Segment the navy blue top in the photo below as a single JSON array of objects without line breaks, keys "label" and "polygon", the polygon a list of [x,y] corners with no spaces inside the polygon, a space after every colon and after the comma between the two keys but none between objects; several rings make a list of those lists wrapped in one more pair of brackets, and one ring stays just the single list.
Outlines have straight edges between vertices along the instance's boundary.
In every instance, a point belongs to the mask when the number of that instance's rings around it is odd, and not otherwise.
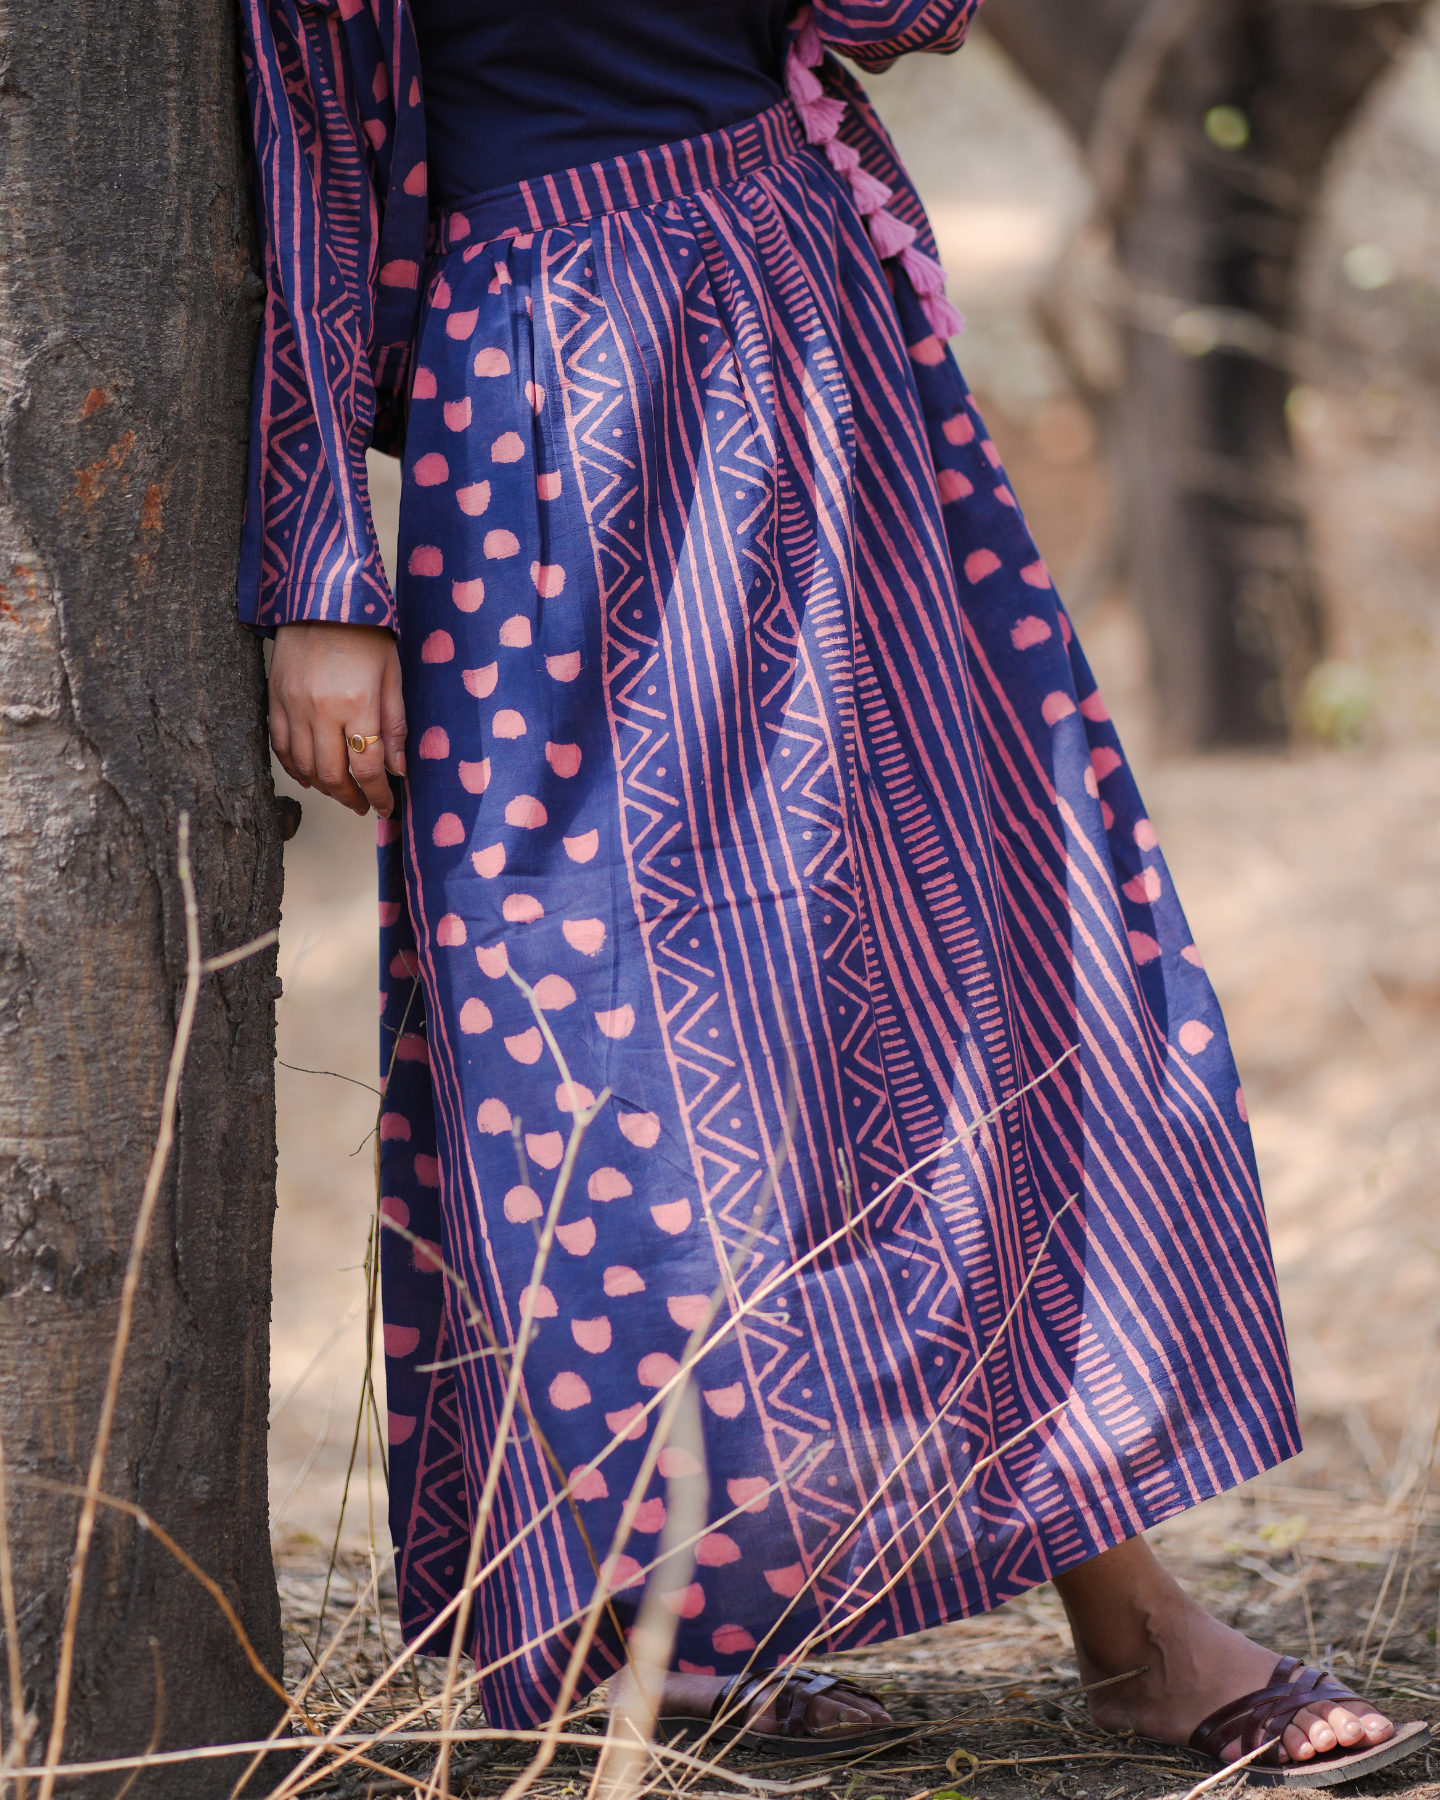
[{"label": "navy blue top", "polygon": [[747,118],[782,100],[781,41],[788,0],[550,0],[411,0],[423,74],[431,199],[447,203],[528,178],[717,130]]}]

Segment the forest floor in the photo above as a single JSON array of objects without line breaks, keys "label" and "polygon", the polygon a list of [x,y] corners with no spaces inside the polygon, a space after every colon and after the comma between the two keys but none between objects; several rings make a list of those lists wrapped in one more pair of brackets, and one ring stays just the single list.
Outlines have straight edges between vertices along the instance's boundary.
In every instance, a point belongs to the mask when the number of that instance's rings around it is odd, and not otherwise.
[{"label": "forest floor", "polygon": [[[1059,1601],[1049,1585],[987,1616],[819,1664],[875,1691],[914,1734],[901,1743],[863,1757],[768,1761],[763,1755],[737,1752],[717,1771],[682,1784],[698,1800],[749,1800],[755,1783],[814,1794],[815,1800],[919,1800],[948,1791],[983,1800],[1178,1800],[1205,1776],[1183,1752],[1098,1734],[1073,1689],[1078,1681]],[[1167,1564],[1219,1617],[1278,1650],[1324,1664],[1398,1718],[1440,1722],[1440,1680],[1436,1679],[1437,1554],[1440,1554],[1440,1518],[1435,1507],[1387,1507],[1357,1492],[1290,1486],[1275,1477],[1209,1503],[1152,1535]],[[330,1666],[333,1690],[309,1702],[318,1719],[337,1716],[384,1665],[397,1640],[393,1614],[350,1629]],[[324,1560],[297,1542],[279,1559],[293,1682],[302,1679],[309,1662],[299,1640],[312,1641],[324,1584]],[[454,1794],[500,1797],[523,1768],[529,1745],[487,1743],[479,1755],[463,1744],[455,1755]],[[1440,1757],[1419,1754],[1378,1775],[1333,1790],[1338,1795],[1440,1796]],[[376,1758],[395,1767],[400,1786],[392,1790],[383,1776],[344,1776],[314,1791],[354,1798],[409,1788],[406,1779],[429,1765],[431,1751],[381,1749]],[[575,1800],[586,1790],[596,1754],[574,1744],[564,1746],[534,1792],[544,1800]],[[365,1711],[369,1727],[382,1731],[393,1711],[415,1707],[417,1683],[425,1694],[437,1695],[444,1662],[419,1658],[417,1676],[398,1683]],[[351,1604],[368,1582],[368,1559],[345,1557],[332,1584],[329,1614]],[[583,1733],[603,1730],[603,1690],[581,1704],[568,1730]]]}]

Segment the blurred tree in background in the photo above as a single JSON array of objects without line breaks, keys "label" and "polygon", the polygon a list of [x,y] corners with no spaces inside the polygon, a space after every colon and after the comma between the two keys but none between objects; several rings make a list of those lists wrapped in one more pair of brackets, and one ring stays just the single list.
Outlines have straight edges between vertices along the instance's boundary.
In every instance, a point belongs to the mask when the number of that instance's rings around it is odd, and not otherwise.
[{"label": "blurred tree in background", "polygon": [[988,0],[984,19],[992,35],[1081,141],[1097,205],[1060,262],[1045,300],[1046,325],[1074,383],[1100,415],[1121,501],[1112,561],[1122,564],[1148,636],[1165,740],[1175,750],[1283,737],[1322,649],[1320,611],[1286,401],[1299,383],[1320,378],[1299,317],[1299,262],[1331,151],[1363,99],[1417,24],[1420,0],[1089,0]]}]

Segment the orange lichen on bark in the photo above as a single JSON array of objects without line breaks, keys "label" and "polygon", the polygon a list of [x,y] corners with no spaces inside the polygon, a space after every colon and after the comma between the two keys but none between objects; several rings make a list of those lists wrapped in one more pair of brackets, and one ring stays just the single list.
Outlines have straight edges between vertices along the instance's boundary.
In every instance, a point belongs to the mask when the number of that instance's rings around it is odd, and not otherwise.
[{"label": "orange lichen on bark", "polygon": [[152,483],[146,488],[142,503],[139,526],[143,548],[137,551],[132,560],[137,578],[146,578],[152,573],[162,525],[164,490],[162,484]]},{"label": "orange lichen on bark", "polygon": [[121,468],[135,442],[134,431],[127,431],[107,452],[90,464],[76,472],[76,495],[88,511],[107,491],[109,473]]}]

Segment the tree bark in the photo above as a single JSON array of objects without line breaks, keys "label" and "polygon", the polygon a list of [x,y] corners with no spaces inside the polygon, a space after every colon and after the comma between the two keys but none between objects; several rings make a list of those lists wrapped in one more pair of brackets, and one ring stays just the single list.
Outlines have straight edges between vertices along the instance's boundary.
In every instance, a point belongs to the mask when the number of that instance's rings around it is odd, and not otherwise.
[{"label": "tree bark", "polygon": [[[1284,736],[1321,643],[1321,617],[1285,403],[1292,385],[1312,372],[1298,326],[1298,259],[1333,145],[1418,15],[1417,0],[1382,0],[1367,6],[1253,0],[1096,0],[1082,10],[1066,0],[988,0],[985,18],[996,38],[1084,143],[1098,190],[1098,234],[1108,238],[1109,277],[1072,285],[1102,291],[1113,356],[1087,356],[1063,298],[1048,306],[1051,327],[1101,414],[1120,498],[1122,558],[1150,643],[1164,735],[1172,749],[1257,742]],[[1249,137],[1226,148],[1205,125],[1214,108],[1227,108]]]},{"label": "tree bark", "polygon": [[[259,301],[244,163],[237,22],[230,0],[153,0],[144,6],[0,0],[0,800],[0,1410],[32,1763],[46,1748],[78,1506],[34,1482],[85,1483],[127,1254],[156,1129],[186,959],[175,859],[177,814],[188,811],[204,953],[235,947],[278,923],[282,835],[267,766],[261,646],[236,623],[233,594],[245,476],[249,379]],[[267,1532],[266,1447],[271,1230],[274,1202],[273,1004],[278,991],[273,949],[205,979],[179,1102],[176,1138],[147,1251],[103,1488],[144,1508],[225,1590],[266,1666],[281,1671],[280,1620]],[[157,1724],[157,1669],[164,1681],[160,1749],[264,1735],[282,1713],[207,1594],[129,1517],[101,1508],[83,1590],[64,1755],[79,1760],[143,1752]],[[219,1760],[144,1772],[135,1797],[227,1795],[241,1766]],[[60,1785],[60,1792],[114,1794],[119,1776]]]}]

